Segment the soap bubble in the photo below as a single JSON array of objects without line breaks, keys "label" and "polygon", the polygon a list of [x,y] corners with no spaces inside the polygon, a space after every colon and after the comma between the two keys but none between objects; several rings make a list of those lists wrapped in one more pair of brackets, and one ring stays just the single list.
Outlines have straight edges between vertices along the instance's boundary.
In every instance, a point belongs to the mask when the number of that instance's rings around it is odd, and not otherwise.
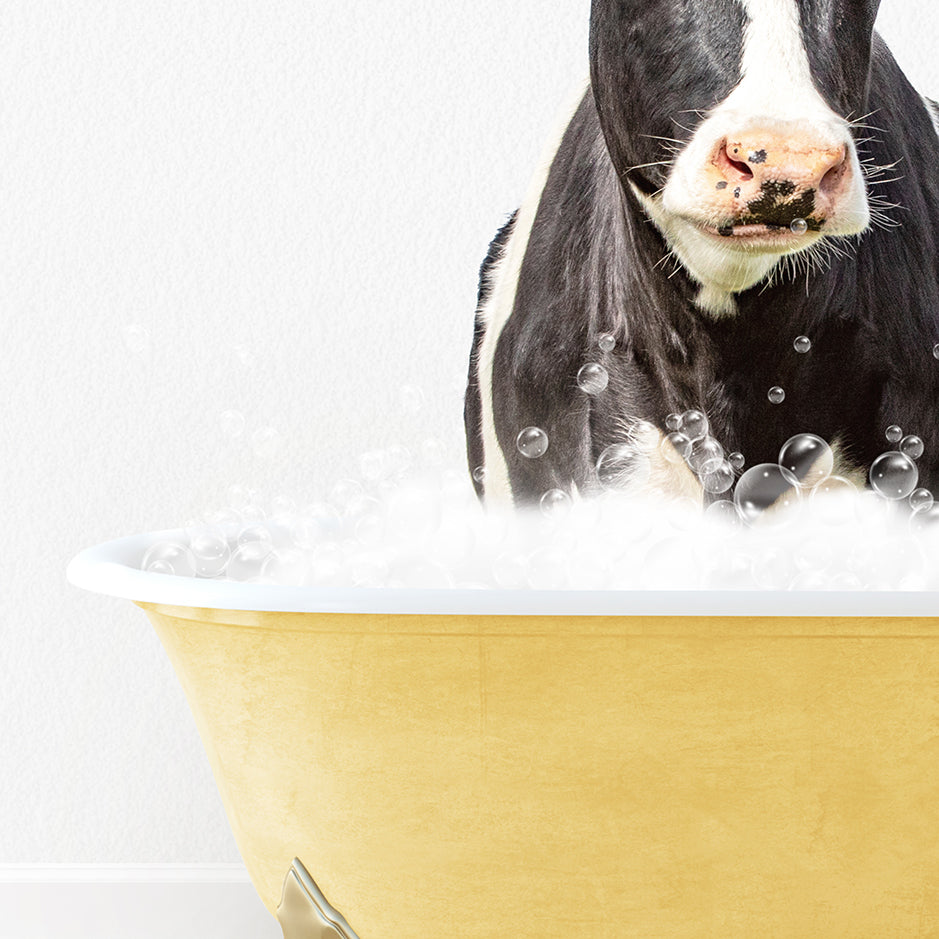
[{"label": "soap bubble", "polygon": [[933,354],[936,359],[939,359],[939,343],[937,343],[933,348]]},{"label": "soap bubble", "polygon": [[666,428],[669,432],[678,432],[681,422],[681,415],[677,413],[670,413],[666,418],[665,424]]},{"label": "soap bubble", "polygon": [[709,423],[707,418],[703,412],[692,409],[685,412],[681,415],[678,430],[692,441],[694,441],[706,436],[709,429]]},{"label": "soap bubble", "polygon": [[913,435],[908,435],[903,438],[900,443],[899,450],[907,456],[914,460],[918,459],[923,455],[924,449],[924,443],[920,437]]},{"label": "soap bubble", "polygon": [[572,501],[570,495],[566,492],[560,489],[555,488],[544,493],[540,500],[540,509],[543,515],[550,518],[556,518],[567,514],[570,510],[572,506]]},{"label": "soap bubble", "polygon": [[226,538],[221,532],[209,530],[194,533],[190,541],[190,546],[194,562],[195,572],[201,577],[214,577],[223,573],[231,556],[231,552]]},{"label": "soap bubble", "polygon": [[410,468],[413,462],[413,458],[411,453],[406,447],[396,444],[388,448],[387,453],[387,459],[390,473],[395,476],[399,476],[407,472]]},{"label": "soap bubble", "polygon": [[480,465],[473,470],[472,477],[477,483],[484,483],[487,473],[485,466]]},{"label": "soap bubble", "polygon": [[914,535],[927,536],[934,538],[939,534],[939,503],[934,501],[914,511],[910,519],[910,529]]},{"label": "soap bubble", "polygon": [[785,400],[786,394],[784,389],[779,386],[774,386],[767,393],[768,400],[773,404],[779,405]]},{"label": "soap bubble", "polygon": [[898,425],[891,425],[886,429],[885,436],[888,442],[896,444],[900,442],[904,435],[902,428]]},{"label": "soap bubble", "polygon": [[596,464],[597,474],[601,484],[608,489],[621,489],[631,485],[641,485],[648,480],[651,470],[648,459],[638,448],[629,443],[618,443],[607,447],[601,454]]},{"label": "soap bubble", "polygon": [[297,514],[297,506],[292,498],[282,495],[274,497],[271,501],[271,514],[272,518],[285,518],[289,521]]},{"label": "soap bubble", "polygon": [[738,471],[742,470],[746,462],[743,453],[736,451],[729,454],[727,458],[728,461],[734,470]]},{"label": "soap bubble", "polygon": [[603,333],[598,338],[598,345],[602,352],[611,352],[615,347],[616,343],[616,339],[614,335],[610,333]]},{"label": "soap bubble", "polygon": [[537,549],[528,556],[526,563],[527,583],[530,588],[537,590],[564,589],[569,585],[569,557],[568,552],[563,546],[556,544],[549,544]]},{"label": "soap bubble", "polygon": [[809,337],[801,335],[795,339],[793,344],[795,351],[801,354],[808,353],[812,347],[812,343]]},{"label": "soap bubble", "polygon": [[811,434],[799,434],[792,437],[784,444],[779,453],[778,463],[792,474],[801,482],[807,480],[813,484],[831,475],[834,467],[834,454],[827,442],[818,436]]},{"label": "soap bubble", "polygon": [[406,383],[399,388],[399,399],[401,407],[405,413],[413,416],[419,414],[424,410],[426,401],[424,392],[420,387]]},{"label": "soap bubble", "polygon": [[223,527],[237,525],[241,523],[241,518],[238,512],[230,507],[220,509],[206,513],[201,517],[204,524],[211,527]]},{"label": "soap bubble", "polygon": [[430,558],[414,558],[395,566],[393,572],[404,587],[414,589],[447,589],[452,588],[453,584],[452,576],[445,566]]},{"label": "soap bubble", "polygon": [[251,446],[256,457],[263,460],[273,459],[280,452],[283,442],[280,434],[273,426],[265,426],[256,430],[251,436]]},{"label": "soap bubble", "polygon": [[413,540],[426,538],[435,532],[441,523],[442,509],[439,491],[430,489],[417,480],[400,488],[392,494],[388,502],[387,515],[388,528],[398,537]]},{"label": "soap bubble", "polygon": [[250,503],[241,507],[238,511],[239,517],[241,521],[247,524],[261,524],[265,519],[265,512],[260,506],[254,503]]},{"label": "soap bubble", "polygon": [[909,501],[911,508],[915,511],[930,508],[934,502],[934,498],[930,490],[923,488],[913,490],[909,497]]},{"label": "soap bubble", "polygon": [[780,546],[771,545],[760,552],[754,559],[752,569],[754,582],[761,588],[768,590],[785,590],[789,588],[798,571],[791,551]]},{"label": "soap bubble", "polygon": [[577,383],[580,389],[590,395],[596,395],[602,392],[609,386],[609,373],[602,365],[595,363],[588,363],[579,370],[577,377]]},{"label": "soap bubble", "polygon": [[749,523],[769,520],[776,521],[800,501],[798,481],[791,472],[777,464],[760,464],[749,469],[739,478],[734,495],[734,501],[742,518]]},{"label": "soap bubble", "polygon": [[222,433],[225,437],[231,438],[235,438],[241,435],[245,429],[246,421],[244,414],[237,410],[230,409],[222,412],[219,417],[219,426]]},{"label": "soap bubble", "polygon": [[362,519],[372,515],[377,514],[381,511],[381,503],[375,498],[363,492],[349,500],[344,507],[342,514],[343,520],[348,530],[354,529]]},{"label": "soap bubble", "polygon": [[129,324],[122,328],[122,336],[125,347],[132,355],[141,356],[148,352],[150,347],[150,333],[145,327],[139,324]]},{"label": "soap bubble", "polygon": [[242,509],[251,504],[256,496],[256,492],[248,487],[241,484],[234,484],[229,486],[226,493],[228,506],[238,512],[240,519]]},{"label": "soap bubble", "polygon": [[706,436],[694,441],[688,461],[697,474],[702,475],[715,471],[724,461],[724,451],[720,443],[714,437]]},{"label": "soap bubble", "polygon": [[892,451],[883,454],[875,460],[870,469],[870,480],[872,488],[886,499],[893,500],[906,499],[916,488],[919,477],[918,469],[910,457],[897,451]]},{"label": "soap bubble", "polygon": [[190,577],[194,576],[196,569],[196,563],[189,547],[179,542],[166,540],[157,543],[149,548],[145,554],[140,565],[142,570],[155,573],[173,574],[179,576]]},{"label": "soap bubble", "polygon": [[705,510],[705,517],[710,520],[722,525],[735,527],[739,525],[740,519],[734,502],[729,500],[719,500],[710,504]]},{"label": "soap bubble", "polygon": [[536,459],[542,457],[547,450],[549,445],[548,436],[545,431],[537,427],[531,426],[522,430],[518,435],[516,442],[518,451],[525,457],[529,459]]},{"label": "soap bubble", "polygon": [[245,367],[250,369],[254,368],[256,361],[253,351],[248,344],[243,343],[231,345],[231,349],[238,361]]},{"label": "soap bubble", "polygon": [[497,555],[492,564],[492,574],[497,586],[502,589],[517,589],[527,586],[527,566],[524,560],[511,551]]},{"label": "soap bubble", "polygon": [[660,445],[661,451],[667,461],[676,464],[681,464],[691,455],[692,449],[692,442],[683,434],[679,432],[673,432],[662,438]]},{"label": "soap bubble", "polygon": [[388,579],[390,570],[387,557],[379,550],[364,550],[356,553],[349,562],[349,568],[352,582],[354,586],[369,588],[379,588],[385,586]]},{"label": "soap bubble", "polygon": [[269,535],[267,540],[256,540],[248,541],[239,545],[232,554],[226,572],[227,580],[244,581],[254,577],[261,576],[264,562],[272,550],[271,542]]},{"label": "soap bubble", "polygon": [[293,586],[302,586],[308,584],[310,580],[311,569],[310,558],[308,554],[300,550],[288,548],[280,548],[270,553],[264,558],[261,568],[261,575],[279,584]]},{"label": "soap bubble", "polygon": [[717,467],[705,473],[701,477],[702,487],[709,493],[718,494],[726,492],[733,486],[735,478],[734,468],[726,461],[721,461]]},{"label": "soap bubble", "polygon": [[420,458],[424,467],[430,469],[438,469],[446,462],[446,449],[440,440],[435,437],[429,437],[424,439],[421,443]]},{"label": "soap bubble", "polygon": [[796,218],[791,222],[790,229],[794,234],[801,235],[805,234],[808,231],[809,227],[807,220],[800,218]]},{"label": "soap bubble", "polygon": [[359,460],[359,471],[362,478],[369,482],[378,482],[387,477],[391,471],[386,452],[382,450],[375,450],[364,453]]},{"label": "soap bubble", "polygon": [[365,493],[363,486],[357,480],[346,478],[342,478],[332,485],[329,492],[329,501],[342,513],[344,513],[346,506],[354,500]]},{"label": "soap bubble", "polygon": [[839,524],[853,520],[855,500],[858,494],[858,488],[850,481],[842,477],[829,475],[813,488],[810,496],[813,516],[828,524]]},{"label": "soap bubble", "polygon": [[264,542],[270,544],[272,541],[272,536],[270,531],[265,525],[259,524],[253,524],[242,527],[238,534],[236,541],[239,546],[251,542]]},{"label": "soap bubble", "polygon": [[313,548],[321,542],[338,538],[342,528],[342,519],[337,509],[331,503],[319,502],[306,506],[300,515],[294,519],[290,528],[290,536],[297,547],[308,550]]},{"label": "soap bubble", "polygon": [[794,547],[793,555],[797,566],[802,570],[812,570],[819,571],[825,569],[832,561],[833,552],[831,544],[825,539],[814,537],[806,537],[798,540]]},{"label": "soap bubble", "polygon": [[344,572],[344,556],[340,545],[333,541],[327,541],[319,544],[310,552],[311,566],[311,582],[318,585],[334,584],[340,581]]},{"label": "soap bubble", "polygon": [[[381,513],[377,510],[365,512],[354,523],[354,532],[357,539],[363,544],[373,546],[381,542],[385,534],[385,525]],[[380,506],[376,499],[375,503],[376,507]]]}]

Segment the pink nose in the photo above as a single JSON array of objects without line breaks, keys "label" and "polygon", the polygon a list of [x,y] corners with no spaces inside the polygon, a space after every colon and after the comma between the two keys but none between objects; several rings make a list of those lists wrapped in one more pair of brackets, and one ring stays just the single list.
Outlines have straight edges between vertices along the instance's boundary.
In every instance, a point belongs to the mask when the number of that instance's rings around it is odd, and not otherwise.
[{"label": "pink nose", "polygon": [[712,158],[711,174],[731,216],[757,222],[788,224],[796,218],[812,218],[819,226],[831,215],[839,199],[849,189],[852,171],[846,147],[813,140],[809,137],[756,128],[739,135],[730,135],[718,144]]}]

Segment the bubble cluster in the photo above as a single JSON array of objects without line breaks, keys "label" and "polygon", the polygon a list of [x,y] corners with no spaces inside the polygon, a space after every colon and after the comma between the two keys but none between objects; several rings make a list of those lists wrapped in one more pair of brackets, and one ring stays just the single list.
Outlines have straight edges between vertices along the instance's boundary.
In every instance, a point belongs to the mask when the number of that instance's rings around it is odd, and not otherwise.
[{"label": "bubble cluster", "polygon": [[709,423],[705,414],[699,410],[691,409],[680,415],[677,428],[682,433],[693,442],[707,435],[709,428]]},{"label": "bubble cluster", "polygon": [[[578,484],[551,477],[557,471],[549,461],[532,470],[545,473],[545,489],[529,508],[503,511],[479,504],[472,483],[486,483],[486,467],[476,466],[470,474],[434,437],[423,440],[413,454],[400,444],[368,450],[353,465],[356,474],[336,481],[313,499],[280,495],[270,499],[245,485],[232,485],[224,494],[225,505],[150,547],[138,562],[148,574],[305,587],[468,589],[939,589],[939,570],[924,561],[939,549],[939,509],[930,490],[920,486],[916,460],[926,446],[915,434],[904,434],[870,466],[869,490],[860,490],[862,480],[837,476],[835,452],[822,437],[808,433],[793,436],[780,447],[777,462],[747,466],[743,454],[725,447],[704,410],[694,408],[665,417],[667,432],[639,420],[627,426],[625,437],[600,453],[592,475]],[[519,453],[536,461],[548,451],[548,434],[532,425],[519,433]],[[697,477],[696,496],[667,497],[656,487],[662,471],[676,479]]]},{"label": "bubble cluster", "polygon": [[[260,495],[238,486],[228,496],[228,505],[170,541],[156,542],[141,559],[140,566],[153,574],[305,587],[366,587],[433,589],[775,589],[934,589],[939,586],[939,572],[923,560],[939,547],[939,509],[926,489],[912,492],[906,514],[896,511],[899,502],[861,492],[847,479],[832,475],[811,487],[779,464],[761,464],[747,469],[734,487],[716,495],[703,513],[700,503],[637,496],[615,485],[585,499],[560,486],[547,490],[531,510],[483,510],[464,471],[449,467],[432,474],[412,468],[378,482],[364,478],[339,480],[324,499],[299,506],[291,499],[272,500],[262,509]],[[613,466],[626,465],[628,477],[635,472],[637,449],[617,451]],[[734,473],[726,461],[709,476],[719,477],[711,491],[733,484]]]}]

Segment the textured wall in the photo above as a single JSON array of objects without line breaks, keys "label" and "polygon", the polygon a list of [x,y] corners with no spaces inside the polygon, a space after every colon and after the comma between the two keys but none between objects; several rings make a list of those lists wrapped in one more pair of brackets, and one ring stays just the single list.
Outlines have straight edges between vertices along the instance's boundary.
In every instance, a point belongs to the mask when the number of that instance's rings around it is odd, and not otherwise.
[{"label": "textured wall", "polygon": [[[471,329],[476,270],[492,232],[519,199],[559,104],[585,72],[587,0],[549,5],[530,0],[340,2],[175,0],[165,2],[14,0],[5,7],[0,32],[0,402],[0,792],[0,862],[205,862],[238,860],[207,767],[174,677],[141,613],[126,603],[85,594],[64,584],[65,563],[80,547],[122,534],[176,525],[218,504],[232,482],[310,495],[345,472],[369,446],[437,434],[452,448],[460,447],[459,391]],[[882,28],[918,87],[939,93],[938,26],[928,0],[885,0]],[[398,388],[407,382],[431,389],[418,428],[400,415]],[[228,407],[244,412],[248,425],[242,438],[226,438],[218,417]],[[274,456],[254,453],[249,437],[272,426],[282,443]]]}]

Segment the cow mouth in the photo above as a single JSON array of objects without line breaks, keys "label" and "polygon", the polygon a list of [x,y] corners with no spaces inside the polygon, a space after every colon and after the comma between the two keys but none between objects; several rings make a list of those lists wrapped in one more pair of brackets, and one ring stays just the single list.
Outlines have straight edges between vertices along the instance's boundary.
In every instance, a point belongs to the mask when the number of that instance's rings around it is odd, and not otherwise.
[{"label": "cow mouth", "polygon": [[818,224],[810,225],[801,231],[798,227],[769,223],[747,223],[738,225],[728,224],[718,226],[706,224],[699,224],[699,229],[712,237],[727,243],[736,243],[742,245],[780,245],[793,246],[805,243],[811,235],[818,235]]}]

